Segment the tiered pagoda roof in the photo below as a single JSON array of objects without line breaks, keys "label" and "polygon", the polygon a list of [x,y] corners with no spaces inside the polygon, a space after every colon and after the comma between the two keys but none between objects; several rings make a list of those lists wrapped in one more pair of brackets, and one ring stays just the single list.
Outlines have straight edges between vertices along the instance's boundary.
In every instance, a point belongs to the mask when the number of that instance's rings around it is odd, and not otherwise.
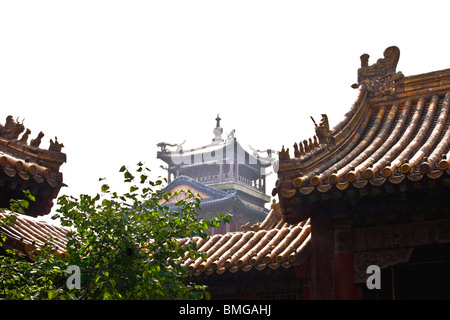
[{"label": "tiered pagoda roof", "polygon": [[277,159],[273,156],[275,152],[270,149],[262,150],[256,150],[252,148],[252,152],[247,152],[234,136],[235,130],[231,131],[226,137],[222,137],[223,129],[220,125],[221,118],[217,114],[216,125],[213,131],[215,136],[210,143],[201,147],[189,149],[183,148],[184,142],[180,144],[163,142],[156,145],[162,149],[157,151],[157,157],[166,163],[167,167],[162,167],[168,170],[168,180],[171,184],[167,187],[174,187],[171,182],[188,183],[187,187],[206,188],[198,185],[193,186],[194,181],[209,187],[224,191],[222,194],[202,200],[202,212],[206,212],[206,206],[211,212],[211,217],[224,211],[234,212],[235,223],[240,223],[236,219],[239,214],[239,221],[246,221],[252,223],[263,220],[268,212],[264,205],[272,199],[266,192],[266,169]]},{"label": "tiered pagoda roof", "polygon": [[[226,139],[217,140],[207,145],[195,148],[187,149],[183,149],[182,144],[159,143],[161,150],[157,152],[157,157],[167,163],[170,167],[170,169],[181,166],[183,167],[222,163],[227,164],[242,164],[257,168],[262,167],[269,167],[272,163],[273,160],[268,157],[260,157],[256,152],[250,153],[243,148],[239,143],[236,143],[236,138],[230,136]],[[169,146],[176,147],[176,150],[170,150],[166,148]]]},{"label": "tiered pagoda roof", "polygon": [[350,194],[362,197],[371,192],[380,192],[380,187],[390,188],[403,185],[407,181],[416,182],[425,178],[434,180],[445,176],[448,181],[450,154],[449,102],[450,96],[450,69],[406,77],[402,73],[395,71],[400,52],[397,47],[391,47],[385,50],[385,57],[369,67],[367,63],[368,55],[361,56],[362,66],[358,72],[358,82],[352,86],[360,89],[359,97],[342,121],[330,130],[327,118],[324,114],[320,125],[316,125],[316,134],[314,138],[318,143],[311,145],[294,143],[293,153],[283,147],[279,155],[278,179],[272,194],[278,194],[285,218],[291,222],[301,221],[310,217],[311,213],[304,204],[322,200],[339,199]]}]

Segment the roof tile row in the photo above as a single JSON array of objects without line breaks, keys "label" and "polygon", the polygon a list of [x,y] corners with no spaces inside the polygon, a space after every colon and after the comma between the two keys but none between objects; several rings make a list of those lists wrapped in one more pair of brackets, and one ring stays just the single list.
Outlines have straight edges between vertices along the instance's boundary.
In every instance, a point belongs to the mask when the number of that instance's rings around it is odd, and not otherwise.
[{"label": "roof tile row", "polygon": [[228,270],[233,273],[239,270],[248,271],[252,269],[261,270],[267,267],[274,269],[281,267],[288,268],[295,264],[300,253],[306,254],[309,248],[311,236],[311,228],[309,219],[296,224],[290,224],[286,223],[280,213],[279,203],[271,208],[271,210],[257,231],[235,232],[231,232],[224,234],[217,234],[206,239],[196,239],[197,243],[197,248],[202,252],[206,253],[206,259],[200,258],[195,260],[187,258],[182,264],[188,268],[197,276],[203,273],[208,274],[216,273],[221,274]]},{"label": "roof tile row", "polygon": [[[31,258],[33,250],[46,245],[52,245],[56,247],[56,252],[62,255],[64,254],[66,245],[69,240],[67,234],[70,230],[66,228],[48,223],[43,221],[40,221],[35,218],[27,217],[23,215],[17,215],[17,218],[6,226],[0,227],[0,233],[5,235],[16,244],[18,244],[22,252],[30,256]],[[5,218],[9,218],[9,215],[0,211],[0,219]]]},{"label": "roof tile row", "polygon": [[31,178],[38,183],[42,183],[46,180],[50,186],[55,187],[57,186],[57,174],[51,172],[51,170],[45,167],[35,163],[26,162],[16,158],[10,155],[0,152],[0,168],[8,177],[13,178],[17,176],[26,181]]},{"label": "roof tile row", "polygon": [[[408,99],[402,103],[394,102],[390,105],[386,104],[378,106],[360,105],[361,120],[352,134],[333,149],[321,148],[322,155],[316,154],[314,158],[304,156],[297,159],[285,160],[281,162],[279,176],[282,180],[276,183],[281,187],[279,191],[282,196],[288,198],[294,196],[297,190],[304,194],[308,194],[316,189],[321,192],[331,190],[333,186],[340,190],[344,190],[351,184],[358,188],[365,187],[369,181],[372,185],[379,186],[388,180],[393,183],[398,183],[404,180],[405,176],[415,181],[421,179],[425,174],[434,179],[442,175],[449,168],[450,150],[450,119],[449,115],[450,101],[450,93],[435,95],[430,98],[422,96],[416,100]],[[297,165],[290,163],[296,161]],[[358,116],[357,112],[353,118]],[[336,137],[338,132],[334,131]]]}]

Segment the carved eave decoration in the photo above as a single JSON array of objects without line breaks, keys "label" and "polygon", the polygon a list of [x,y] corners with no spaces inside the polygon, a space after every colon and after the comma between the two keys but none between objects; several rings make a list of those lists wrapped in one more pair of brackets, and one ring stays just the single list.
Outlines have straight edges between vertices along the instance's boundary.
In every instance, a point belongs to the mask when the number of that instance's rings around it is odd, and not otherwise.
[{"label": "carved eave decoration", "polygon": [[[341,121],[330,130],[327,114],[323,114],[319,124],[311,117],[315,127],[315,135],[307,139],[301,139],[290,146],[283,146],[279,154],[278,179],[272,192],[273,197],[278,194],[285,218],[291,223],[309,217],[308,209],[300,205],[316,194],[329,199],[329,194],[336,194],[336,198],[351,186],[362,191],[368,186],[378,187],[388,181],[395,185],[400,185],[406,176],[408,181],[420,181],[424,175],[432,179],[438,179],[449,167],[450,130],[448,126],[450,115],[450,69],[406,77],[396,69],[401,51],[393,45],[384,51],[384,56],[371,66],[368,62],[369,54],[361,55],[361,67],[358,71],[358,81],[351,87],[359,89],[359,97]],[[290,220],[289,215],[298,217]]]}]

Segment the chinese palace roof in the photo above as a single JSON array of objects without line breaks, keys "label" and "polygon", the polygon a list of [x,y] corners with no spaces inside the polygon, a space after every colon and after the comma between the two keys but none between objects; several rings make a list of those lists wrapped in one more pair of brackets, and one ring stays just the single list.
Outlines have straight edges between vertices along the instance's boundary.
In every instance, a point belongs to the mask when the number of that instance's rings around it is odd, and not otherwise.
[{"label": "chinese palace roof", "polygon": [[[23,190],[29,190],[36,199],[36,202],[31,202],[26,214],[32,216],[44,215],[49,213],[53,205],[53,201],[57,196],[60,189],[63,185],[62,178],[62,173],[58,171],[60,167],[66,160],[66,155],[61,152],[62,144],[56,140],[50,139],[50,145],[48,149],[44,149],[40,147],[41,140],[44,135],[41,131],[36,137],[28,142],[31,131],[25,128],[18,120],[14,120],[12,116],[7,116],[5,125],[0,125],[0,208],[9,208],[9,200],[13,198],[17,199],[23,197]],[[19,136],[25,129],[25,131],[19,138]]]},{"label": "chinese palace roof", "polygon": [[305,261],[311,255],[311,228],[309,219],[295,224],[289,224],[284,219],[278,204],[274,204],[263,222],[250,226],[243,226],[244,231],[238,232],[229,232],[225,234],[219,234],[203,239],[184,239],[181,243],[185,241],[197,241],[197,248],[207,255],[206,259],[200,258],[195,260],[187,258],[182,264],[191,270],[196,277],[202,274],[209,275],[213,273],[222,274],[228,271],[234,273],[240,270],[247,272],[253,269],[261,271],[267,267],[274,270],[280,267],[287,268]]},{"label": "chinese palace roof", "polygon": [[[4,244],[7,249],[14,249],[18,251],[20,255],[26,256],[33,260],[35,253],[34,251],[47,245],[51,245],[56,247],[56,253],[60,255],[64,255],[67,242],[69,241],[67,234],[70,230],[69,229],[42,221],[37,220],[37,218],[29,217],[19,214],[15,220],[0,229],[0,234],[7,236]],[[8,218],[11,216],[0,210],[0,219]]]},{"label": "chinese palace roof", "polygon": [[450,148],[449,108],[450,98],[450,69],[406,77],[402,73],[395,71],[400,52],[396,46],[385,49],[384,58],[380,59],[373,65],[369,66],[367,54],[361,56],[362,65],[358,72],[358,82],[351,87],[360,89],[359,97],[341,122],[330,130],[327,115],[322,115],[322,121],[316,125],[316,135],[308,141],[295,142],[292,151],[283,147],[279,154],[278,177],[273,195],[278,193],[285,217],[288,221],[300,221],[310,216],[308,212],[301,213],[303,204],[312,199],[338,199],[349,190],[359,190],[362,195],[370,186],[372,190],[387,184],[400,185],[408,181],[419,181],[425,178],[436,179],[449,174]]}]

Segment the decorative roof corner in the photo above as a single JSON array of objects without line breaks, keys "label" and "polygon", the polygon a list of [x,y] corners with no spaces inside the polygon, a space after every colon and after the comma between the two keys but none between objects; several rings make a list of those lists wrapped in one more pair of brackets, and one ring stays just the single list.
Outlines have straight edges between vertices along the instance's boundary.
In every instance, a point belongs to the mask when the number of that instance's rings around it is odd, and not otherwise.
[{"label": "decorative roof corner", "polygon": [[[23,145],[28,145],[35,148],[39,148],[41,143],[42,138],[44,134],[41,130],[36,138],[31,140],[29,144],[28,143],[28,139],[31,133],[31,130],[27,128],[26,131],[23,123],[25,119],[22,119],[22,122],[20,122],[18,117],[15,121],[11,115],[6,117],[6,121],[4,125],[0,124],[0,137]],[[61,150],[64,145],[58,142],[56,136],[54,141],[50,138],[50,145],[48,150],[52,151],[61,152]],[[25,131],[19,139],[19,135],[25,130]]]},{"label": "decorative roof corner", "polygon": [[176,150],[174,151],[182,153],[183,151],[183,147],[182,147],[186,141],[185,139],[182,143],[177,143],[161,142],[157,144],[157,148],[158,147],[162,149],[158,152],[165,153],[170,153],[171,150],[167,150],[167,147],[176,147]]},{"label": "decorative roof corner", "polygon": [[61,152],[64,145],[58,141],[58,138],[50,139],[50,145],[47,150],[40,147],[44,134],[41,130],[36,138],[32,139],[28,142],[31,133],[31,129],[26,129],[23,123],[24,119],[20,121],[8,115],[5,124],[0,124],[0,207],[8,207],[10,199],[23,197],[22,190],[28,190],[36,197],[36,201],[31,203],[29,207],[26,211],[26,214],[32,216],[44,215],[49,213],[53,205],[53,201],[59,192],[60,188],[64,186],[62,174],[59,170],[60,166],[66,162],[66,154]]},{"label": "decorative roof corner", "polygon": [[31,132],[32,131],[23,125],[24,119],[20,122],[18,117],[15,121],[12,115],[7,116],[5,125],[0,124],[0,148],[2,152],[6,154],[28,162],[35,162],[40,165],[47,167],[54,172],[58,172],[59,168],[66,160],[66,155],[61,152],[64,144],[59,142],[56,136],[54,141],[50,138],[50,144],[47,150],[40,147],[44,134],[41,130],[36,137],[28,142]]},{"label": "decorative roof corner", "polygon": [[350,86],[355,89],[361,87],[361,90],[369,93],[369,97],[379,97],[392,95],[396,93],[396,82],[404,77],[403,72],[397,72],[396,69],[400,55],[400,49],[396,46],[390,46],[384,52],[384,58],[380,58],[375,64],[369,66],[368,62],[370,56],[366,53],[360,56],[361,64],[361,68],[358,69],[358,82]]}]

